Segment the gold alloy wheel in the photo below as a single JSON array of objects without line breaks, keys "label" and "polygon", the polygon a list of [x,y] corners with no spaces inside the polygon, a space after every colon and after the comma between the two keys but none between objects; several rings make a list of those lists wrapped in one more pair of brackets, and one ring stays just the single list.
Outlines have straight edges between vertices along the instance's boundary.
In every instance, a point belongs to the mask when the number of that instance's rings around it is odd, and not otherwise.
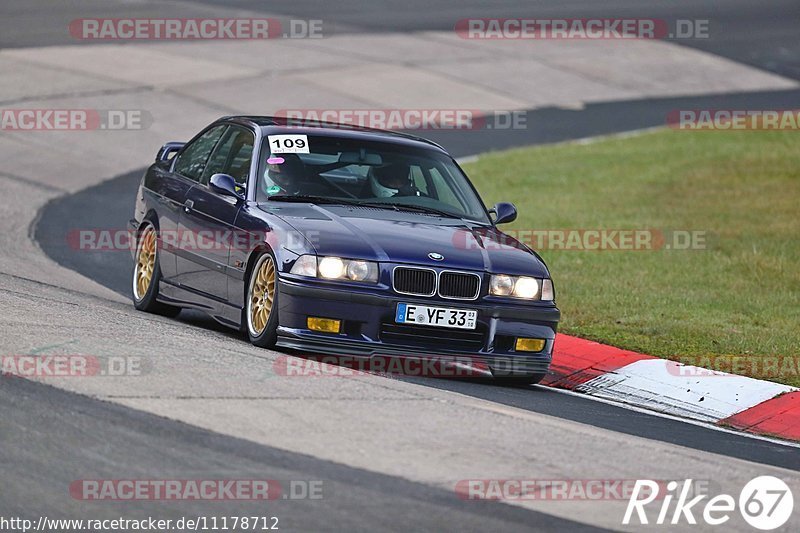
[{"label": "gold alloy wheel", "polygon": [[276,275],[274,262],[269,254],[264,254],[257,264],[251,279],[248,304],[248,317],[250,332],[255,337],[260,336],[264,331],[271,315],[275,293],[275,287]]},{"label": "gold alloy wheel", "polygon": [[142,233],[137,256],[137,262],[134,274],[134,295],[137,300],[142,300],[150,287],[153,277],[156,264],[156,249],[157,243],[156,232],[153,226],[149,225]]}]

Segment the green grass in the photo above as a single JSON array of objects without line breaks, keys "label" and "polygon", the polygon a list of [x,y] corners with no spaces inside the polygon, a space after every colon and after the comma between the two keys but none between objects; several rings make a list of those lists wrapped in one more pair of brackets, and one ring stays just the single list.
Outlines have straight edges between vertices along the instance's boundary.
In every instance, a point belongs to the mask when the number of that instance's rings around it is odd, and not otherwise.
[{"label": "green grass", "polygon": [[712,355],[787,356],[794,360],[794,369],[755,376],[800,386],[797,368],[800,357],[800,132],[696,132],[665,130],[628,138],[610,138],[590,144],[565,144],[488,153],[464,167],[488,204],[512,200],[519,210],[518,220],[503,229],[682,229],[707,231],[712,237],[706,250],[612,251],[540,250],[552,273],[563,318],[560,331],[657,356],[676,360]]}]

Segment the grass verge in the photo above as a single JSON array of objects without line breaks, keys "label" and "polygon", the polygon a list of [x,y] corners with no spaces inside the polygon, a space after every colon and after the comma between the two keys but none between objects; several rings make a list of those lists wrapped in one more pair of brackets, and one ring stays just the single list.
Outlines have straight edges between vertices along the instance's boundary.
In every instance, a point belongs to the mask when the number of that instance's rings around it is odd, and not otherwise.
[{"label": "grass verge", "polygon": [[[800,135],[796,132],[697,132],[666,130],[625,138],[610,138],[587,144],[564,144],[488,153],[464,167],[488,204],[512,200],[520,211],[517,221],[503,227],[533,246],[547,262],[556,286],[557,302],[563,313],[562,332],[657,356],[800,386]],[[690,249],[610,250],[584,250],[575,240],[568,250],[554,240],[537,249],[542,230],[559,230],[567,246],[569,237],[584,239],[587,234],[572,230],[617,230],[651,230],[671,244],[687,230],[705,235],[705,245]]]}]

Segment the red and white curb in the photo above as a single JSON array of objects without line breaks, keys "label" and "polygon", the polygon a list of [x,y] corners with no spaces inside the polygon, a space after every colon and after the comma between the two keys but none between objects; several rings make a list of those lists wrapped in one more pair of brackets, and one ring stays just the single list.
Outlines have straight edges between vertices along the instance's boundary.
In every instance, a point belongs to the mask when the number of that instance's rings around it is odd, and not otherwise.
[{"label": "red and white curb", "polygon": [[551,373],[542,381],[543,385],[570,390],[603,399],[622,403],[675,416],[742,430],[761,435],[800,441],[800,390],[789,386],[739,375],[713,372],[680,363],[642,354],[559,333],[555,343]]}]

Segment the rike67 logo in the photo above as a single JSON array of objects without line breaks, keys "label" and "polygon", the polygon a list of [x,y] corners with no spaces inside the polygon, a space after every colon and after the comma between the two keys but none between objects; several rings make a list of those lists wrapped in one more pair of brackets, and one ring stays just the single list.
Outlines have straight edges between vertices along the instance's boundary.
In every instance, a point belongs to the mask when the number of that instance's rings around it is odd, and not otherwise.
[{"label": "rike67 logo", "polygon": [[[692,479],[686,479],[682,485],[673,480],[666,485],[667,495],[659,494],[659,484],[652,480],[637,480],[627,506],[622,523],[627,526],[632,523],[647,524],[655,518],[653,523],[657,525],[685,523],[695,525],[700,517],[706,524],[714,526],[722,525],[729,521],[737,506],[737,502],[732,495],[720,494],[702,503],[710,495],[702,494],[689,499],[692,489]],[[793,507],[793,495],[788,485],[780,479],[772,476],[759,476],[748,482],[741,491],[738,498],[739,511],[744,520],[752,527],[764,531],[777,529],[786,523],[792,515]],[[656,517],[647,514],[646,505],[657,501],[658,512]]]}]

